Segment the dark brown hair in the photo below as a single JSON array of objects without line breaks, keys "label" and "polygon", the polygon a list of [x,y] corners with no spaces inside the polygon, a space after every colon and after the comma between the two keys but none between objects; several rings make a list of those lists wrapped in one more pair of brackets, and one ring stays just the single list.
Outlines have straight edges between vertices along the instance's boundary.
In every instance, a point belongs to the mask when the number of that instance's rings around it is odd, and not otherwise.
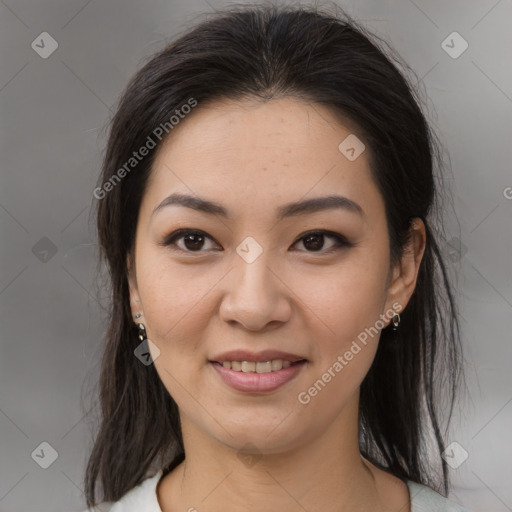
[{"label": "dark brown hair", "polygon": [[[434,221],[440,187],[440,147],[421,110],[418,94],[405,77],[408,70],[388,46],[345,15],[315,8],[244,5],[233,7],[209,16],[156,54],[130,79],[112,120],[99,185],[104,192],[107,181],[113,184],[97,203],[98,244],[109,274],[110,308],[99,385],[101,420],[85,473],[85,489],[88,506],[97,504],[97,483],[101,483],[103,500],[116,501],[153,471],[173,469],[185,457],[177,405],[163,385],[153,365],[144,366],[133,354],[140,342],[130,308],[126,258],[133,249],[140,204],[158,146],[114,183],[113,177],[148,139],[157,127],[169,122],[170,115],[193,98],[200,108],[215,99],[252,97],[263,101],[290,96],[328,106],[343,119],[351,120],[370,151],[372,175],[385,201],[392,264],[398,262],[408,238],[412,218],[419,217],[426,225],[427,240],[415,290],[403,313],[397,338],[389,326],[383,329],[375,360],[362,384],[360,398],[360,449],[363,456],[379,467],[403,479],[407,479],[449,492],[447,465],[440,456],[444,448],[441,413],[447,412],[449,424],[462,371],[458,316],[440,246],[441,228]],[[436,460],[442,472],[429,463],[428,442],[430,429],[436,444]]]}]

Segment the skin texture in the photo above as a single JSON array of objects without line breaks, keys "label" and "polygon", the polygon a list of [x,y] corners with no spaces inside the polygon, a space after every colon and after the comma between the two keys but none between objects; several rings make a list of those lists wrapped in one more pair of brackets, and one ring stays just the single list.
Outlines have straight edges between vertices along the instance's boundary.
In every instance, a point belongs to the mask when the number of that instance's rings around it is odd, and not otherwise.
[{"label": "skin texture", "polygon": [[[425,243],[425,228],[420,218],[415,220],[411,241],[400,264],[391,270],[384,202],[370,174],[368,147],[355,161],[349,161],[337,147],[352,131],[337,120],[328,108],[291,97],[263,103],[248,99],[238,101],[226,100],[199,106],[175,128],[158,153],[141,206],[136,235],[135,260],[128,258],[132,314],[141,313],[149,338],[161,351],[154,363],[161,380],[180,408],[186,460],[159,483],[157,494],[163,512],[192,510],[202,511],[316,511],[409,510],[409,493],[404,482],[372,466],[360,456],[358,441],[358,390],[374,359],[380,335],[369,338],[368,342],[307,405],[299,402],[298,394],[308,390],[351,346],[357,336],[398,303],[403,310],[413,292]],[[274,391],[259,394],[237,391],[224,384],[208,360],[217,354],[234,349],[257,351],[272,349],[293,353],[308,360],[297,376]],[[347,210],[332,209],[276,221],[276,209],[285,203],[335,194],[343,195],[362,206],[364,217]],[[177,192],[199,196],[223,204],[233,218],[229,219],[174,205],[152,212],[169,194]],[[338,242],[328,236],[309,243],[302,236],[310,230],[328,230],[344,236],[355,245],[327,253]],[[158,244],[179,228],[202,230],[207,236],[202,243],[181,238],[168,247]],[[235,250],[247,236],[254,238],[264,251],[249,265]],[[243,460],[242,453],[255,457]]]}]

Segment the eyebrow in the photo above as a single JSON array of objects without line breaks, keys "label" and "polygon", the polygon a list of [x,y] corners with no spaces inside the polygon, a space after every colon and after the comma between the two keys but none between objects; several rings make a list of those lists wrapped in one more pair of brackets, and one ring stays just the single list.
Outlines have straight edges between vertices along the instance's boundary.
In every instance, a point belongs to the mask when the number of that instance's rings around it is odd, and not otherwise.
[{"label": "eyebrow", "polygon": [[[339,209],[354,213],[364,218],[366,217],[362,207],[357,203],[346,197],[338,195],[331,195],[324,197],[320,197],[286,204],[278,208],[276,216],[278,221],[294,216],[334,209]],[[176,205],[189,208],[212,215],[219,215],[227,219],[233,219],[225,207],[218,203],[195,196],[177,193],[173,193],[162,201],[152,212],[152,216],[166,207]]]}]

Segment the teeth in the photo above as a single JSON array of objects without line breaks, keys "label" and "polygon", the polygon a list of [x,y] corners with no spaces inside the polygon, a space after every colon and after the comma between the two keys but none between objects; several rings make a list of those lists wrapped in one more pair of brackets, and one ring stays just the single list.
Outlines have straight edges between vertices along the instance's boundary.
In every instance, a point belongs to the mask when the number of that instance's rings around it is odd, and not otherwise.
[{"label": "teeth", "polygon": [[268,362],[257,362],[256,365],[256,373],[267,373],[272,371],[271,368],[271,361],[266,361]]},{"label": "teeth", "polygon": [[280,360],[274,360],[272,361],[271,362],[271,369],[272,371],[276,371],[280,370],[283,366],[283,362]]},{"label": "teeth", "polygon": [[242,367],[240,368],[243,370],[241,371],[246,373],[255,372],[256,368],[256,363],[254,362],[243,361],[242,363]]},{"label": "teeth", "polygon": [[264,362],[238,361],[226,361],[222,363],[222,367],[236,371],[241,371],[247,373],[266,373],[278,371],[284,368],[288,368],[292,364],[290,361],[278,359]]}]

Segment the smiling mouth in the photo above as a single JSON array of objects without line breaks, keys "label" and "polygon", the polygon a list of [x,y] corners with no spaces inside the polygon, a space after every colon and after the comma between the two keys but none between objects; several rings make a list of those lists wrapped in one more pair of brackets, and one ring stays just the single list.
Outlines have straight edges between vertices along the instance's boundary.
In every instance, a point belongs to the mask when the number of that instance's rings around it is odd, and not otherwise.
[{"label": "smiling mouth", "polygon": [[286,368],[306,362],[306,358],[292,362],[288,360],[276,359],[262,362],[246,361],[225,361],[221,363],[217,361],[212,361],[212,363],[222,366],[227,369],[237,372],[250,373],[259,373],[257,374],[276,372]]}]

